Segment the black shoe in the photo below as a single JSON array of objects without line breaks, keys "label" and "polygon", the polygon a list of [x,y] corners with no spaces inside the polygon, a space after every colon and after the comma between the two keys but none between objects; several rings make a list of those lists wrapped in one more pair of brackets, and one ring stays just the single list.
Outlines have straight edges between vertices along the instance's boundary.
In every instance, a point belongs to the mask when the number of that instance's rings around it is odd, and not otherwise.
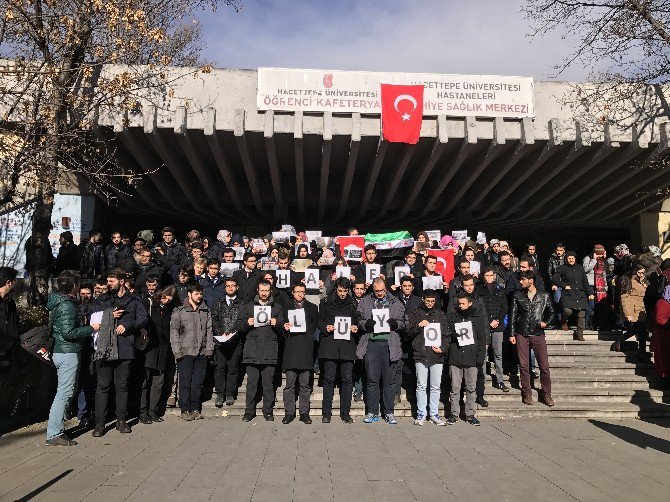
[{"label": "black shoe", "polygon": [[165,420],[155,412],[153,411],[149,411],[148,413],[148,417],[154,422],[162,422]]},{"label": "black shoe", "polygon": [[131,433],[131,429],[129,425],[127,424],[126,420],[117,420],[116,425],[116,430],[123,434]]},{"label": "black shoe", "polygon": [[331,423],[332,414],[324,414],[322,417],[322,423]]},{"label": "black shoe", "polygon": [[504,382],[501,382],[496,385],[496,388],[506,393],[508,393],[510,390],[505,384]]},{"label": "black shoe", "polygon": [[310,425],[308,424],[312,424],[312,421],[308,413],[304,414],[301,414],[299,420],[304,423]]},{"label": "black shoe", "polygon": [[272,412],[265,412],[264,411],[263,416],[266,421],[274,421],[274,416]]},{"label": "black shoe", "polygon": [[470,424],[475,426],[479,426],[481,425],[479,421],[476,417],[472,416],[468,416],[470,417],[466,417],[466,422]]},{"label": "black shoe", "polygon": [[476,403],[480,406],[484,408],[488,407],[489,405],[488,401],[483,397],[476,399]]},{"label": "black shoe", "polygon": [[458,422],[458,418],[454,415],[450,415],[446,420],[447,425],[453,425],[457,423]]},{"label": "black shoe", "polygon": [[345,423],[349,424],[354,422],[353,418],[348,414],[342,414],[341,416],[341,420]]},{"label": "black shoe", "polygon": [[220,394],[216,396],[215,405],[218,408],[224,407],[223,406],[225,398],[224,395]]},{"label": "black shoe", "polygon": [[243,423],[244,422],[248,422],[252,421],[255,417],[255,414],[253,413],[245,413],[242,418]]},{"label": "black shoe", "polygon": [[79,429],[86,430],[90,428],[94,425],[94,420],[88,417],[85,417],[80,420],[78,427]]},{"label": "black shoe", "polygon": [[147,415],[149,414],[141,414],[139,418],[139,422],[143,424],[152,424],[153,422],[149,416]]},{"label": "black shoe", "polygon": [[100,437],[104,436],[105,432],[105,423],[100,423],[96,424],[92,433],[93,438],[94,437]]},{"label": "black shoe", "polygon": [[361,402],[363,399],[363,394],[361,393],[355,393],[353,397],[355,403],[356,402]]},{"label": "black shoe", "polygon": [[235,401],[234,397],[228,397],[225,402],[226,406],[230,406],[234,405]]},{"label": "black shoe", "polygon": [[49,446],[73,446],[77,445],[77,442],[69,438],[64,434],[62,434],[47,440],[46,443]]},{"label": "black shoe", "polygon": [[282,420],[282,424],[290,424],[295,418],[295,414],[288,414],[284,416]]}]

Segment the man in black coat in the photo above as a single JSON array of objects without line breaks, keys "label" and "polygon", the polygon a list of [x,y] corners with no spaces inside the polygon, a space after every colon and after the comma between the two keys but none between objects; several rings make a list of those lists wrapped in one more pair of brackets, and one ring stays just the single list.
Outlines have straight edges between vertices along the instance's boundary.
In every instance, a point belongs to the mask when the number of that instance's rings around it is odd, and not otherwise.
[{"label": "man in black coat", "polygon": [[89,239],[82,242],[79,246],[79,269],[82,277],[87,278],[94,278],[104,274],[107,269],[105,255],[102,243],[102,233],[98,230],[94,229],[89,232]]},{"label": "man in black coat", "polygon": [[[412,354],[411,343],[407,338],[407,332],[406,331],[401,334],[401,339],[403,350],[402,358],[395,363],[395,376],[394,380],[395,388],[395,401],[398,405],[401,401],[401,396],[403,375],[406,367],[409,373],[413,378],[414,372],[414,365],[411,358]],[[405,313],[407,317],[416,309],[422,306],[421,298],[414,293],[415,289],[415,281],[411,278],[406,276],[401,279],[401,285],[399,289],[396,293],[396,297],[402,302],[405,308]],[[437,292],[436,296],[440,296],[440,292]]]},{"label": "man in black coat", "polygon": [[79,263],[78,248],[73,241],[73,234],[69,231],[65,231],[60,234],[59,241],[60,247],[56,258],[53,265],[53,272],[55,276],[59,275],[63,270],[79,270]]},{"label": "man in black coat", "polygon": [[160,253],[169,263],[171,267],[178,269],[180,265],[187,257],[187,249],[176,241],[174,229],[170,227],[165,227],[162,231],[162,238],[164,239],[155,246],[156,252]]},{"label": "man in black coat", "polygon": [[[282,364],[286,374],[286,383],[283,393],[283,398],[285,413],[282,423],[287,424],[294,420],[296,412],[296,383],[299,387],[300,413],[300,421],[306,424],[313,423],[309,415],[310,405],[310,379],[313,368],[314,341],[313,334],[317,327],[318,307],[305,299],[306,287],[302,284],[294,284],[291,289],[292,293],[292,299],[284,310],[284,330],[285,340]],[[291,310],[304,310],[305,321],[304,325]]]},{"label": "man in black coat", "polygon": [[[255,398],[260,378],[262,382],[263,396],[263,415],[266,421],[274,421],[273,413],[274,395],[273,377],[278,360],[278,352],[279,336],[284,330],[284,316],[281,307],[274,303],[271,295],[272,285],[266,281],[259,281],[257,287],[257,293],[254,299],[246,304],[240,313],[236,327],[237,332],[245,336],[243,352],[243,362],[246,366],[247,376],[246,409],[242,421],[249,422],[256,416],[256,403]],[[255,307],[265,306],[270,308],[270,317],[258,312],[258,319],[255,318]]]},{"label": "man in black coat", "polygon": [[151,276],[158,278],[158,286],[159,288],[164,286],[166,282],[166,277],[164,272],[164,268],[153,260],[153,255],[151,251],[148,247],[144,247],[139,250],[137,258],[137,263],[134,269],[134,283],[135,291],[139,293],[146,291],[146,286],[147,278]]},{"label": "man in black coat", "polygon": [[561,290],[561,304],[563,311],[562,322],[563,320],[563,329],[566,330],[571,319],[576,318],[576,329],[573,336],[574,340],[584,341],[583,332],[585,328],[585,314],[588,307],[588,301],[594,298],[592,287],[589,285],[588,280],[582,265],[577,263],[575,253],[568,250],[565,254],[565,263],[557,268],[555,273],[551,279],[553,284]]},{"label": "man in black coat", "polygon": [[[224,399],[227,406],[233,406],[238,386],[238,375],[243,345],[240,335],[236,331],[236,324],[240,313],[244,305],[237,295],[238,287],[235,279],[231,277],[225,279],[225,295],[221,297],[212,310],[212,321],[214,334],[215,352],[214,350],[215,368],[214,376],[216,397],[215,407],[223,407]],[[215,337],[224,337],[225,341],[219,341]]]},{"label": "man in black coat", "polygon": [[[340,394],[340,417],[344,423],[353,423],[350,413],[353,384],[353,370],[356,359],[358,324],[360,320],[356,303],[350,294],[350,284],[348,278],[338,278],[335,282],[335,292],[322,301],[319,310],[318,328],[322,334],[318,354],[323,363],[323,388],[322,423],[330,423],[332,416],[332,404],[336,374],[339,367],[341,377]],[[339,317],[350,318],[348,334],[345,324],[336,325],[335,319]]]},{"label": "man in black coat", "polygon": [[14,299],[10,297],[10,292],[15,283],[18,271],[10,267],[0,267],[0,375],[3,375],[3,369],[10,367],[12,353],[18,346],[19,339],[18,318],[17,308]]},{"label": "man in black coat", "polygon": [[134,263],[133,252],[129,247],[122,243],[120,232],[115,231],[111,235],[111,243],[105,247],[105,253],[106,265],[109,270],[117,268],[121,268],[127,271],[131,271]]},{"label": "man in black coat", "polygon": [[232,277],[236,279],[238,286],[238,295],[241,301],[245,303],[251,302],[254,298],[260,278],[260,271],[256,268],[257,258],[253,253],[247,252],[243,254],[243,268],[234,272]]}]

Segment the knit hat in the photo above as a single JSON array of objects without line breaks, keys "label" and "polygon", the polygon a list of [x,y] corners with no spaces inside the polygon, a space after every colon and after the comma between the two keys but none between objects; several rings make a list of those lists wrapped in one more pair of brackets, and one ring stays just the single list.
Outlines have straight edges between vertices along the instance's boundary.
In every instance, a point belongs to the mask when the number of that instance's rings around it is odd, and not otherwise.
[{"label": "knit hat", "polygon": [[444,235],[440,240],[440,244],[439,242],[441,248],[454,247],[456,246],[456,243],[452,236],[448,235]]},{"label": "knit hat", "polygon": [[577,256],[575,252],[573,251],[566,251],[565,253],[565,257],[566,259],[571,256],[576,258]]},{"label": "knit hat", "polygon": [[599,254],[605,254],[605,248],[604,246],[600,244],[596,244],[594,247],[594,253]]}]

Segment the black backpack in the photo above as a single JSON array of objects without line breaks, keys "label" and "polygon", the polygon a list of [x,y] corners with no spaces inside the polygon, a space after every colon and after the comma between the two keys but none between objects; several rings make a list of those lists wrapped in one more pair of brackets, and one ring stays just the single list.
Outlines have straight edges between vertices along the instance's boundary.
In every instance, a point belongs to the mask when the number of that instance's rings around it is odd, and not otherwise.
[{"label": "black backpack", "polygon": [[22,348],[45,364],[55,366],[52,359],[52,353],[54,345],[54,339],[51,333],[51,325],[35,327],[19,336]]}]

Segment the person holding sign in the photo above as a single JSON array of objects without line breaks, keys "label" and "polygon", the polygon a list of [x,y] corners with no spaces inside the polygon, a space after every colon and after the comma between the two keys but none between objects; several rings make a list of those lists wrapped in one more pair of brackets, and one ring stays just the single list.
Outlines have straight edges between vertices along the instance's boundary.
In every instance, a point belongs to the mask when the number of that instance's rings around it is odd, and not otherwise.
[{"label": "person holding sign", "polygon": [[[415,367],[411,362],[410,356],[412,352],[411,343],[406,337],[401,336],[403,348],[403,354],[401,359],[396,362],[395,367],[395,403],[400,405],[401,399],[402,384],[404,369],[406,367],[411,368]],[[401,289],[395,294],[402,303],[405,309],[406,317],[410,315],[413,311],[421,306],[421,298],[413,294],[414,290],[414,282],[410,277],[406,276],[401,279]]]},{"label": "person holding sign", "polygon": [[419,276],[415,282],[417,289],[417,293],[419,296],[423,290],[433,290],[438,293],[436,296],[438,309],[442,307],[446,303],[445,291],[448,287],[448,284],[444,281],[442,276],[436,271],[437,263],[437,257],[433,255],[427,255],[425,260],[423,273]]},{"label": "person holding sign", "polygon": [[322,334],[318,354],[323,363],[323,386],[322,423],[330,423],[332,416],[332,404],[336,374],[339,368],[341,377],[340,394],[340,416],[342,421],[346,423],[353,423],[350,413],[353,385],[353,370],[356,357],[356,335],[359,331],[358,327],[359,319],[356,303],[349,293],[350,289],[348,278],[341,277],[335,281],[335,293],[322,300],[319,310],[318,327]]},{"label": "person holding sign", "polygon": [[[365,282],[368,289],[372,283],[369,279],[369,270],[375,270],[365,266],[367,265],[376,265],[380,266],[377,262],[377,248],[372,244],[367,244],[364,249],[364,261],[353,269],[353,274],[356,280]],[[381,274],[379,277],[383,277]]]},{"label": "person holding sign", "polygon": [[[429,290],[423,292],[421,306],[413,310],[408,316],[407,338],[411,341],[416,370],[417,417],[414,424],[422,426],[428,416],[430,421],[439,426],[447,425],[439,414],[439,403],[443,366],[448,346],[448,325],[446,315],[436,306],[438,292]],[[427,409],[427,396],[426,389],[430,377],[430,414]]]},{"label": "person holding sign", "polygon": [[360,315],[359,330],[366,332],[361,337],[357,350],[357,356],[365,361],[365,366],[367,378],[367,402],[368,412],[363,422],[370,423],[379,421],[380,397],[380,380],[383,384],[383,401],[387,424],[397,424],[394,414],[394,399],[395,395],[394,374],[394,363],[402,357],[402,349],[399,331],[405,330],[405,310],[401,302],[395,296],[388,294],[384,277],[379,276],[372,281],[373,293],[364,297],[358,305],[358,311]]},{"label": "person holding sign", "polygon": [[554,318],[554,311],[550,297],[547,293],[538,291],[535,285],[535,276],[533,271],[523,271],[520,276],[520,281],[523,291],[514,292],[509,322],[511,329],[510,343],[516,345],[518,354],[523,403],[527,405],[533,405],[532,392],[529,371],[530,351],[533,350],[540,369],[540,378],[542,390],[539,401],[550,407],[556,405],[551,395],[551,381],[547,349],[544,329],[551,324]]},{"label": "person holding sign", "polygon": [[306,287],[299,283],[292,286],[292,298],[284,311],[284,327],[285,342],[283,354],[283,368],[286,374],[286,384],[283,390],[283,398],[285,413],[282,423],[287,425],[295,419],[296,409],[296,382],[299,386],[300,414],[300,421],[306,424],[312,424],[309,414],[310,408],[310,379],[313,366],[314,343],[313,334],[316,329],[318,312],[317,306],[306,300],[305,295]]},{"label": "person holding sign", "polygon": [[450,414],[446,424],[453,425],[457,423],[460,406],[460,395],[461,387],[465,382],[466,392],[465,409],[466,421],[473,425],[481,425],[475,416],[477,367],[484,363],[486,351],[487,327],[487,317],[478,309],[473,306],[473,301],[470,295],[463,291],[457,295],[457,308],[448,316],[449,360],[449,367],[451,383],[450,402]]},{"label": "person holding sign", "polygon": [[262,279],[257,286],[257,292],[254,300],[247,303],[241,311],[236,326],[236,331],[245,337],[243,352],[243,362],[246,366],[247,375],[246,408],[242,421],[249,422],[256,416],[256,403],[255,398],[258,388],[259,378],[262,382],[263,396],[263,415],[266,421],[274,421],[273,406],[275,395],[273,383],[273,378],[278,360],[278,351],[279,335],[283,330],[284,318],[282,309],[279,305],[275,304],[271,295],[272,289],[272,284]]}]

